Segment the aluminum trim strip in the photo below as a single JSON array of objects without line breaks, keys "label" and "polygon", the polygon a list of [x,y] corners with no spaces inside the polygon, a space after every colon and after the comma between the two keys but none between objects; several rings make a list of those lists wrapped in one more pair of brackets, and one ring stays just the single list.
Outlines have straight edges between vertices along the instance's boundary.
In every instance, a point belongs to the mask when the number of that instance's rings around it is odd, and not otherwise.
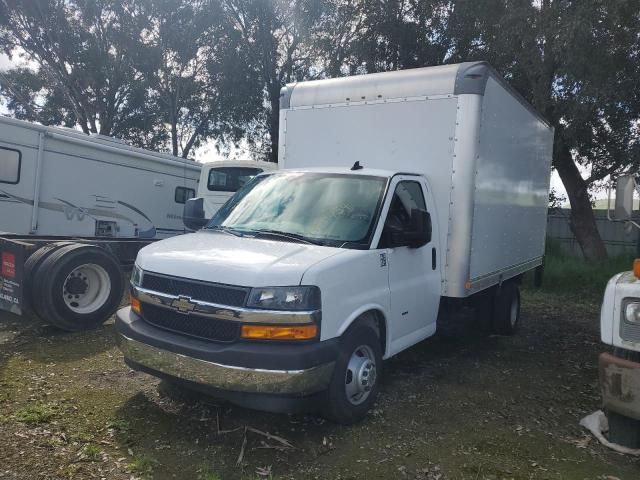
[{"label": "aluminum trim strip", "polygon": [[321,318],[321,310],[305,311],[282,311],[250,309],[238,307],[233,307],[202,301],[188,297],[158,292],[139,287],[131,286],[139,301],[178,311],[172,304],[182,299],[194,305],[193,311],[182,312],[186,314],[192,313],[199,316],[217,319],[249,323],[292,324],[305,324],[318,322]]}]

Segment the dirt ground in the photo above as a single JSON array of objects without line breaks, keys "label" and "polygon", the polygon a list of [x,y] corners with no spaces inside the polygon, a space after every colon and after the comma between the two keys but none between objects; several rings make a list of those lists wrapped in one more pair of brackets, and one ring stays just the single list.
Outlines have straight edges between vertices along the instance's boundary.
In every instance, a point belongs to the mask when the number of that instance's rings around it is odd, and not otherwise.
[{"label": "dirt ground", "polygon": [[598,333],[598,299],[574,299],[536,292],[525,292],[522,331],[515,337],[483,337],[462,325],[414,347],[386,363],[381,395],[375,408],[364,422],[352,428],[335,426],[316,417],[276,415],[247,410],[200,396],[181,396],[159,385],[154,378],[128,370],[114,344],[113,323],[90,333],[68,334],[14,316],[0,316],[0,479],[129,479],[134,478],[214,480],[239,478],[400,479],[640,479],[640,461],[616,454],[602,447],[577,425],[580,418],[598,408],[597,355],[602,349]]}]

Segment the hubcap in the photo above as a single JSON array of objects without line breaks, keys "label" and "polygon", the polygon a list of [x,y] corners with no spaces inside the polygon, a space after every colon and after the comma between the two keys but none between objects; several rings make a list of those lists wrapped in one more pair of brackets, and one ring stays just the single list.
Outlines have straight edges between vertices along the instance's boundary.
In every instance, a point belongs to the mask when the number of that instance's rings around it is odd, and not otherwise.
[{"label": "hubcap", "polygon": [[371,348],[366,345],[361,345],[354,350],[349,360],[345,376],[345,390],[346,396],[350,403],[356,405],[360,404],[366,400],[374,386],[377,379],[377,371],[375,361],[375,357]]},{"label": "hubcap", "polygon": [[78,267],[71,271],[64,281],[62,291],[64,301],[67,307],[76,313],[81,314],[89,314],[94,312],[103,306],[109,297],[111,290],[111,285],[109,276],[105,269],[99,265],[95,264],[86,264]]}]

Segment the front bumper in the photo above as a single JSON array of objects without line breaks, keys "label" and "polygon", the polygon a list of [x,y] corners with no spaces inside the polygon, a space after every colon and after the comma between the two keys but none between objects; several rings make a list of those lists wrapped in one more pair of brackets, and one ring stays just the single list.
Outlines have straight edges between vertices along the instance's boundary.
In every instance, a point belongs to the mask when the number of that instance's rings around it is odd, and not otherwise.
[{"label": "front bumper", "polygon": [[326,389],[331,378],[338,350],[336,341],[319,342],[301,345],[240,342],[232,344],[220,344],[186,337],[159,329],[148,324],[126,307],[118,311],[116,323],[118,345],[130,365],[157,376],[179,379],[214,390],[253,394],[306,396]]},{"label": "front bumper", "polygon": [[602,394],[604,408],[633,419],[640,420],[640,363],[622,359],[608,353],[602,353],[599,357],[599,368],[600,386]]}]

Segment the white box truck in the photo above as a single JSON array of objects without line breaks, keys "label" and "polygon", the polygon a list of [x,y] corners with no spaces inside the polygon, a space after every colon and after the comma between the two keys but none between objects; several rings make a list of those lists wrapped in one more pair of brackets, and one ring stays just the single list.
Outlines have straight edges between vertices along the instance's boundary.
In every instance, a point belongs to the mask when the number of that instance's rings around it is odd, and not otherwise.
[{"label": "white box truck", "polygon": [[335,422],[351,423],[362,418],[376,398],[383,361],[434,334],[442,303],[476,302],[498,333],[511,334],[517,328],[520,314],[519,277],[542,264],[553,137],[551,126],[485,63],[479,62],[299,83],[284,87],[281,99],[279,161],[282,170],[260,174],[236,193],[201,231],[155,243],[139,251],[131,281],[131,306],[117,311],[118,342],[130,367],[189,387],[204,390],[246,406],[269,410],[319,409]]},{"label": "white box truck", "polygon": [[0,116],[0,254],[3,262],[0,277],[0,309],[18,314],[29,312],[65,330],[77,330],[95,327],[111,316],[121,301],[124,285],[121,266],[131,267],[139,249],[155,240],[186,232],[182,217],[185,201],[195,195],[201,165],[193,161],[132,147],[116,139],[99,135],[87,135],[72,129],[49,127]]}]

